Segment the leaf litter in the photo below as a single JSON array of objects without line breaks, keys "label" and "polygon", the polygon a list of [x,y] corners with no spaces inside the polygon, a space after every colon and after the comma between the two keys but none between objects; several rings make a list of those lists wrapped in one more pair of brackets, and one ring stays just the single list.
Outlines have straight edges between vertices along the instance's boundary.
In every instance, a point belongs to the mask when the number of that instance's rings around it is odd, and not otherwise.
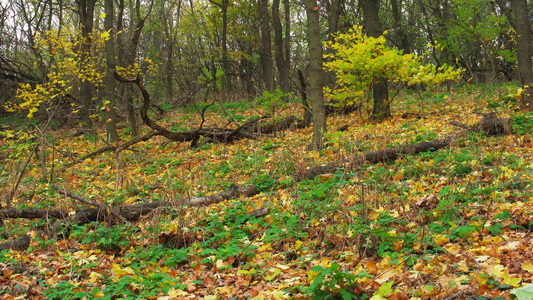
[{"label": "leaf litter", "polygon": [[[482,299],[477,297],[509,299],[511,290],[532,283],[533,277],[531,182],[533,178],[531,132],[498,137],[488,137],[473,133],[454,142],[450,148],[413,156],[404,156],[392,163],[381,163],[319,176],[312,180],[296,182],[291,177],[299,170],[340,159],[349,155],[415,142],[438,139],[458,129],[448,124],[452,119],[469,124],[478,121],[471,111],[485,109],[488,100],[472,99],[471,93],[484,87],[465,86],[450,94],[445,103],[428,101],[420,111],[422,118],[401,118],[420,100],[405,92],[394,104],[395,117],[378,124],[364,122],[354,115],[329,117],[327,126],[332,129],[350,125],[346,131],[327,134],[327,148],[321,152],[307,152],[311,128],[299,129],[253,140],[240,140],[228,145],[210,143],[191,150],[186,143],[170,143],[159,136],[135,145],[120,154],[126,167],[119,169],[112,153],[103,153],[55,175],[58,185],[92,200],[109,205],[125,205],[162,200],[174,202],[173,207],[161,209],[138,220],[133,227],[112,223],[93,223],[67,228],[56,237],[34,238],[26,251],[5,250],[0,253],[0,294],[3,298],[60,299],[69,298],[148,299],[320,299],[340,297],[350,299]],[[17,207],[56,208],[72,213],[82,207],[34,178],[40,175],[37,161],[27,174],[13,202]],[[217,193],[231,184],[253,183],[260,193],[251,197],[244,196],[199,208],[181,206],[178,199]],[[2,238],[6,240],[33,234],[54,220],[3,219]],[[75,149],[78,156],[100,148],[101,144],[82,137],[66,138],[65,132],[54,132],[53,141],[57,149]],[[168,126],[177,121],[192,124],[187,114],[172,112],[162,122]],[[228,121],[214,113],[207,113],[205,122],[222,126]],[[269,207],[269,214],[260,217],[247,216],[248,211]],[[58,166],[68,163],[68,158],[49,155],[48,160]],[[516,115],[509,106],[498,112],[507,117]],[[251,117],[255,111],[239,111],[245,117]]]}]

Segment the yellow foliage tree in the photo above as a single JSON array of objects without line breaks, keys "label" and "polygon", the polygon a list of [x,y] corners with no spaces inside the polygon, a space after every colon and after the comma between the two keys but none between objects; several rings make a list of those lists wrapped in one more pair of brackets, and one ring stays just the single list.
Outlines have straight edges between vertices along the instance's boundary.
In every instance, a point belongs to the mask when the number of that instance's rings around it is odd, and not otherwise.
[{"label": "yellow foliage tree", "polygon": [[463,70],[444,65],[438,68],[434,65],[421,63],[421,58],[413,54],[404,54],[398,50],[387,46],[385,37],[381,36],[377,38],[367,36],[363,34],[361,26],[355,26],[346,33],[337,35],[334,40],[325,42],[325,46],[330,50],[325,53],[325,68],[335,73],[336,77],[336,83],[334,87],[325,87],[325,94],[329,99],[338,101],[341,105],[347,105],[360,103],[370,91],[375,80],[379,78],[386,78],[394,82],[403,82],[409,85],[423,84],[429,86],[437,85],[446,82],[460,79]]}]

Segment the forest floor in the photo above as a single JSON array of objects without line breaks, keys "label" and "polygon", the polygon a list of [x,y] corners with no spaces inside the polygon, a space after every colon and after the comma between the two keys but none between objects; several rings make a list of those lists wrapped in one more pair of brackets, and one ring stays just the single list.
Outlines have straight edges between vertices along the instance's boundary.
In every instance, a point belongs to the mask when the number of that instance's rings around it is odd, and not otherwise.
[{"label": "forest floor", "polygon": [[[119,154],[125,168],[119,168],[112,152],[97,155],[59,173],[59,169],[73,159],[105,146],[101,138],[69,137],[66,130],[53,131],[45,137],[57,150],[47,152],[48,176],[54,168],[53,181],[57,186],[95,202],[114,206],[164,200],[174,203],[171,207],[161,208],[131,224],[117,224],[113,221],[64,226],[57,238],[40,236],[36,233],[54,219],[4,219],[0,229],[0,243],[25,236],[33,238],[27,251],[5,250],[0,253],[0,299],[307,299],[457,299],[508,299],[512,290],[533,283],[533,163],[533,113],[518,112],[505,86],[460,85],[449,94],[441,91],[423,92],[402,92],[393,102],[393,118],[381,123],[371,123],[360,118],[358,113],[329,117],[326,148],[319,152],[306,151],[312,134],[311,127],[225,144],[210,143],[191,149],[189,143],[171,142],[162,137],[154,137],[131,147]],[[489,137],[481,133],[468,133],[444,149],[412,156],[404,155],[393,162],[365,165],[296,182],[293,175],[307,168],[357,154],[393,146],[438,139],[464,129],[448,124],[453,120],[472,125],[481,118],[472,111],[496,111],[500,117],[512,118],[513,134]],[[58,209],[72,213],[85,206],[60,194],[41,179],[41,165],[38,158],[33,158],[12,203],[15,208]],[[0,195],[8,195],[32,145],[15,140],[0,139],[2,156]],[[243,123],[258,112],[247,102],[214,106],[206,111],[206,125],[223,127],[232,119]],[[255,196],[243,196],[202,207],[181,206],[180,200],[201,195],[211,195],[225,190],[232,184],[254,184],[258,192]],[[160,123],[176,132],[199,126],[202,118],[193,110],[167,112]],[[246,214],[260,208],[270,208],[267,215],[257,217]],[[282,114],[301,111],[296,104],[286,109]],[[120,132],[124,142],[131,138],[126,128]],[[350,126],[344,131],[334,131],[344,125]],[[420,115],[401,115],[415,112]]]}]

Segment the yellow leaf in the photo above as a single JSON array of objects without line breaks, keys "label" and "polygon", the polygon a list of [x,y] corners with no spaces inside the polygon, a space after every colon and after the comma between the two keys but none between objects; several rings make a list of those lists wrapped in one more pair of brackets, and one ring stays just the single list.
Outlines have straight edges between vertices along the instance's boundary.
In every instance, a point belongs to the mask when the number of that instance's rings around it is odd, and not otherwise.
[{"label": "yellow leaf", "polygon": [[505,284],[510,285],[514,287],[519,286],[522,280],[522,278],[511,278],[509,274],[506,274],[506,275],[503,281]]},{"label": "yellow leaf", "polygon": [[369,219],[372,220],[377,220],[380,216],[381,215],[377,212],[373,210],[373,212],[372,210],[369,214]]},{"label": "yellow leaf", "polygon": [[103,276],[99,273],[93,271],[93,272],[90,273],[89,277],[89,281],[90,283],[94,283],[99,282],[102,277]]},{"label": "yellow leaf", "polygon": [[293,249],[297,250],[301,249],[301,248],[303,244],[303,242],[299,240],[297,240],[295,244],[295,248]]},{"label": "yellow leaf", "polygon": [[527,261],[521,264],[521,266],[524,271],[533,272],[533,266],[531,262],[531,260],[527,260]]},{"label": "yellow leaf", "polygon": [[100,290],[98,290],[94,295],[93,293],[93,297],[96,298],[102,298],[106,295]]},{"label": "yellow leaf", "polygon": [[119,276],[122,275],[133,275],[134,273],[133,269],[129,267],[123,268],[119,267],[121,266],[117,264],[113,264],[112,267],[112,273]]},{"label": "yellow leaf", "polygon": [[231,286],[224,286],[226,287],[221,287],[216,289],[218,293],[226,295],[229,295],[233,293],[233,287]]},{"label": "yellow leaf", "polygon": [[220,259],[216,261],[216,265],[217,269],[220,269],[226,266],[228,264],[225,264],[223,260]]},{"label": "yellow leaf", "polygon": [[437,234],[435,237],[435,242],[436,240],[437,245],[441,246],[449,242],[449,238],[446,236],[441,234]]},{"label": "yellow leaf", "polygon": [[173,288],[170,288],[168,292],[168,296],[175,298],[182,296],[187,296],[190,294],[185,291]]},{"label": "yellow leaf", "polygon": [[316,272],[311,269],[307,272],[308,278],[308,282],[310,283],[317,277],[320,272]]},{"label": "yellow leaf", "polygon": [[102,13],[99,17],[101,19],[105,18],[106,17],[106,13]]},{"label": "yellow leaf", "polygon": [[271,281],[278,276],[281,272],[281,270],[277,268],[271,268],[268,272],[272,274],[268,276],[263,276],[264,279],[269,282]]},{"label": "yellow leaf", "polygon": [[91,249],[91,245],[89,244],[84,244],[79,247],[83,250],[89,250]]},{"label": "yellow leaf", "polygon": [[[101,35],[102,39],[107,40],[109,39],[110,35],[109,31],[104,31],[106,32],[102,32]],[[95,73],[94,75],[96,75]]]},{"label": "yellow leaf", "polygon": [[507,271],[503,265],[495,265],[492,270],[491,274],[501,279],[503,279],[507,273]]},{"label": "yellow leaf", "polygon": [[169,224],[169,229],[171,233],[177,233],[178,231],[178,227],[176,223],[173,222]]},{"label": "yellow leaf", "polygon": [[432,158],[430,161],[426,161],[425,164],[427,167],[433,167],[434,165],[434,161]]}]

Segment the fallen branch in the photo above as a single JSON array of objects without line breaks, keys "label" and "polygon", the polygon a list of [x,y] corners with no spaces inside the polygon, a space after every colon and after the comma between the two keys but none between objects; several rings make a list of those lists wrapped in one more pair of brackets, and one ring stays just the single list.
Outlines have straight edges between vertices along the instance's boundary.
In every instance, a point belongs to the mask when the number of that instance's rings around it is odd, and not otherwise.
[{"label": "fallen branch", "polygon": [[[176,201],[159,201],[127,206],[122,206],[108,207],[83,198],[79,196],[63,190],[54,185],[52,187],[62,193],[85,204],[91,205],[97,207],[78,210],[75,214],[63,219],[57,220],[51,229],[42,230],[37,234],[51,236],[55,235],[63,223],[82,225],[90,222],[103,221],[109,217],[107,213],[112,213],[115,217],[119,216],[128,223],[137,220],[142,216],[149,214],[154,210],[161,207],[169,207],[176,203],[180,205],[199,206],[205,206],[234,198],[242,195],[248,197],[255,195],[257,192],[253,185],[241,186],[231,184],[227,190],[212,195],[188,198]],[[32,238],[26,236],[16,240],[5,242],[0,245],[0,250],[9,249],[23,250],[28,248]],[[248,214],[252,215],[261,216],[268,213],[268,209],[261,209]],[[4,216],[17,216],[17,214],[9,214],[5,213]]]},{"label": "fallen branch", "polygon": [[296,174],[294,180],[299,181],[306,179],[311,179],[321,174],[332,173],[339,169],[353,169],[354,167],[363,165],[368,163],[373,164],[395,160],[401,155],[415,155],[422,152],[433,151],[449,146],[456,136],[451,136],[444,139],[427,142],[422,142],[406,145],[397,146],[370,152],[341,160],[341,161],[334,162],[309,168],[304,173]]},{"label": "fallen branch", "polygon": [[60,170],[60,173],[64,171],[68,168],[73,166],[99,154],[109,151],[114,151],[117,153],[124,150],[137,143],[149,140],[152,137],[157,135],[157,131],[151,131],[143,135],[138,136],[118,146],[109,145],[105,146],[83,156],[78,159],[63,166]]},{"label": "fallen branch", "polygon": [[150,95],[142,83],[142,79],[139,75],[134,79],[127,79],[114,72],[115,79],[121,82],[135,83],[141,92],[143,99],[143,105],[141,109],[141,118],[146,125],[157,132],[157,134],[165,137],[170,140],[180,142],[186,142],[191,141],[195,146],[199,136],[203,136],[212,140],[224,143],[228,143],[245,138],[254,138],[253,132],[265,134],[293,128],[299,128],[309,126],[305,122],[301,121],[295,116],[289,116],[273,123],[267,123],[261,124],[260,120],[253,120],[235,129],[230,129],[214,127],[208,128],[202,128],[204,122],[203,114],[205,111],[202,112],[202,123],[200,127],[194,130],[175,132],[170,131],[156,123],[148,116],[147,112],[151,104],[151,99]]},{"label": "fallen branch", "polygon": [[[466,133],[464,132],[451,135],[443,139],[422,142],[405,145],[395,146],[388,148],[370,152],[344,159],[339,161],[312,167],[293,176],[297,182],[306,179],[311,179],[318,175],[335,172],[338,169],[349,169],[369,163],[373,164],[395,160],[402,155],[415,155],[422,152],[435,151],[449,146],[452,142]],[[483,114],[482,120],[473,126],[466,125],[456,122],[453,125],[459,126],[470,131],[483,132],[488,135],[501,135],[510,133],[510,119],[498,118],[494,112],[487,114]]]},{"label": "fallen branch", "polygon": [[26,209],[16,209],[12,208],[7,210],[0,211],[0,219],[15,218],[21,218],[32,219],[36,218],[41,219],[49,218],[58,219],[63,219],[68,215],[64,212],[59,210],[48,210]]},{"label": "fallen branch", "polygon": [[85,204],[97,207],[100,209],[109,210],[110,213],[124,223],[129,223],[129,221],[119,214],[112,208],[107,206],[107,205],[97,203],[86,199],[81,197],[81,196],[74,194],[68,191],[64,190],[53,184],[49,185],[60,193],[63,194],[68,197],[76,200]]},{"label": "fallen branch", "polygon": [[20,250],[24,250],[28,248],[31,240],[31,238],[27,236],[20,239],[12,241],[5,242],[1,244],[0,245],[0,251],[7,249]]}]

